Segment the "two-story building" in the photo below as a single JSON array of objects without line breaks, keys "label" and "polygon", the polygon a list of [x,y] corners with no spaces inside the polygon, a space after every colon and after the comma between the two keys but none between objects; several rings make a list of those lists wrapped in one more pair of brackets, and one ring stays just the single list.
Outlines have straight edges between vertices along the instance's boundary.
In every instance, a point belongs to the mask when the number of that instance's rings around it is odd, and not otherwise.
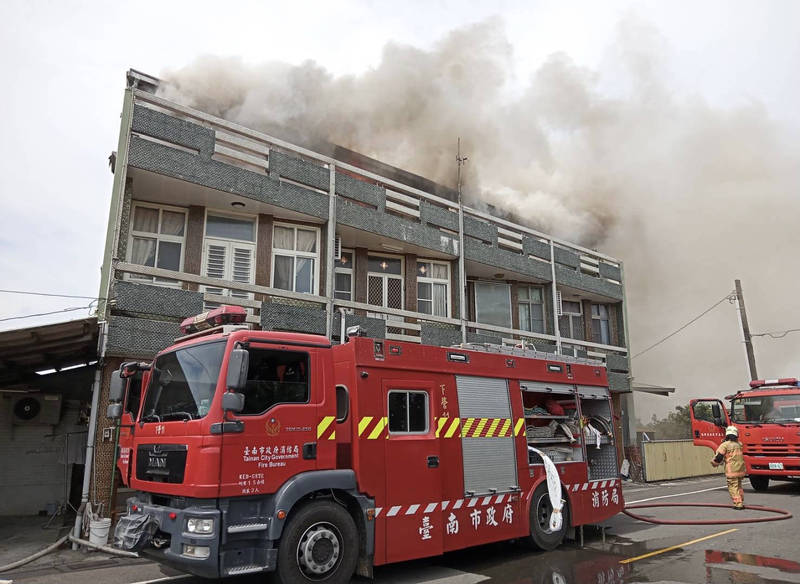
[{"label": "two-story building", "polygon": [[[323,334],[339,341],[342,315],[347,326],[360,324],[370,336],[439,345],[467,342],[528,346],[540,351],[605,361],[618,411],[632,419],[629,373],[622,264],[619,260],[459,203],[456,191],[338,147],[308,149],[158,97],[158,79],[130,70],[124,97],[119,142],[113,164],[114,179],[101,283],[99,317],[105,328],[103,390],[99,412],[105,411],[110,373],[124,360],[148,359],[179,336],[179,320],[223,303],[246,307],[254,327]],[[97,493],[111,492],[114,443],[109,441],[97,443]]]}]

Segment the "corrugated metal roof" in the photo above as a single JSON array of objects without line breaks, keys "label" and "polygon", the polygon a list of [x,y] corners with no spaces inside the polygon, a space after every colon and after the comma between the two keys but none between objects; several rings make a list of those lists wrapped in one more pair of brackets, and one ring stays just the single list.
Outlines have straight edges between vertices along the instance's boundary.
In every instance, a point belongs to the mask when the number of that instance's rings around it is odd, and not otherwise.
[{"label": "corrugated metal roof", "polygon": [[29,380],[39,371],[49,369],[60,369],[86,363],[97,359],[98,349],[97,345],[98,333],[97,318],[92,317],[47,325],[0,332],[0,388]]}]

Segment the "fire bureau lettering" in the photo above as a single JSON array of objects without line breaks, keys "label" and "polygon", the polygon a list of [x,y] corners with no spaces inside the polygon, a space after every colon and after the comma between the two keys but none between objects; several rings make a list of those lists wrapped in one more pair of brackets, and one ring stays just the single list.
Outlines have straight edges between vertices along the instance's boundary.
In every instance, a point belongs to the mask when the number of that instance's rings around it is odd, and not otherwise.
[{"label": "fire bureau lettering", "polygon": [[158,424],[155,428],[155,433],[158,435],[164,434],[165,430],[165,426],[162,424]]},{"label": "fire bureau lettering", "polygon": [[445,383],[440,385],[441,395],[441,413],[442,411],[441,419],[448,419],[450,416],[448,408],[448,401],[446,395],[446,387]]},{"label": "fire bureau lettering", "polygon": [[257,494],[262,492],[260,489],[265,483],[264,473],[253,473],[251,474],[239,474],[238,479],[238,484],[242,489],[242,494]]},{"label": "fire bureau lettering", "polygon": [[431,531],[434,526],[430,523],[430,519],[427,515],[422,518],[422,524],[419,530],[420,535],[422,540],[428,540],[432,539],[431,535]]},{"label": "fire bureau lettering", "polygon": [[258,468],[266,468],[285,467],[288,460],[299,459],[300,450],[298,445],[284,445],[277,446],[244,446],[242,462],[254,462],[258,464]]},{"label": "fire bureau lettering", "polygon": [[451,535],[458,534],[459,530],[459,523],[456,516],[451,512],[448,518],[448,522],[446,526],[446,534]]}]

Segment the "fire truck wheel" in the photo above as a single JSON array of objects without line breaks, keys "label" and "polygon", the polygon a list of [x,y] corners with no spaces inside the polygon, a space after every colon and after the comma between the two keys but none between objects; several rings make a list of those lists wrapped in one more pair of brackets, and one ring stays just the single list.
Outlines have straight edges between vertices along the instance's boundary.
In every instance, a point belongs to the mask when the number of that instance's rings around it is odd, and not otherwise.
[{"label": "fire truck wheel", "polygon": [[756,491],[762,492],[768,490],[769,482],[769,477],[761,475],[754,475],[749,477],[750,483],[752,487]]},{"label": "fire truck wheel", "polygon": [[357,563],[359,536],[353,519],[343,507],[331,501],[318,501],[309,503],[297,511],[290,519],[284,530],[278,552],[277,570],[279,579],[283,584],[307,584],[311,582],[324,582],[328,584],[345,584],[350,581]]},{"label": "fire truck wheel", "polygon": [[529,541],[534,547],[546,551],[553,550],[561,544],[569,526],[569,511],[566,502],[562,509],[563,522],[561,528],[557,531],[553,531],[549,526],[552,509],[546,482],[542,482],[535,490],[531,501],[530,514],[531,534]]}]

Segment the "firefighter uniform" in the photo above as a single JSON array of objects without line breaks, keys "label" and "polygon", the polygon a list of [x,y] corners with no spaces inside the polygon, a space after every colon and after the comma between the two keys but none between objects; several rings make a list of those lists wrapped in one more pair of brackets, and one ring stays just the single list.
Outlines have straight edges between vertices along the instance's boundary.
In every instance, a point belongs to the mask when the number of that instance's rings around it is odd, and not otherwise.
[{"label": "firefighter uniform", "polygon": [[742,446],[738,439],[738,429],[734,426],[729,426],[726,430],[726,440],[716,449],[716,456],[712,461],[712,466],[719,466],[724,460],[728,489],[734,505],[735,509],[744,509],[743,498],[742,481],[746,473],[743,455]]}]

